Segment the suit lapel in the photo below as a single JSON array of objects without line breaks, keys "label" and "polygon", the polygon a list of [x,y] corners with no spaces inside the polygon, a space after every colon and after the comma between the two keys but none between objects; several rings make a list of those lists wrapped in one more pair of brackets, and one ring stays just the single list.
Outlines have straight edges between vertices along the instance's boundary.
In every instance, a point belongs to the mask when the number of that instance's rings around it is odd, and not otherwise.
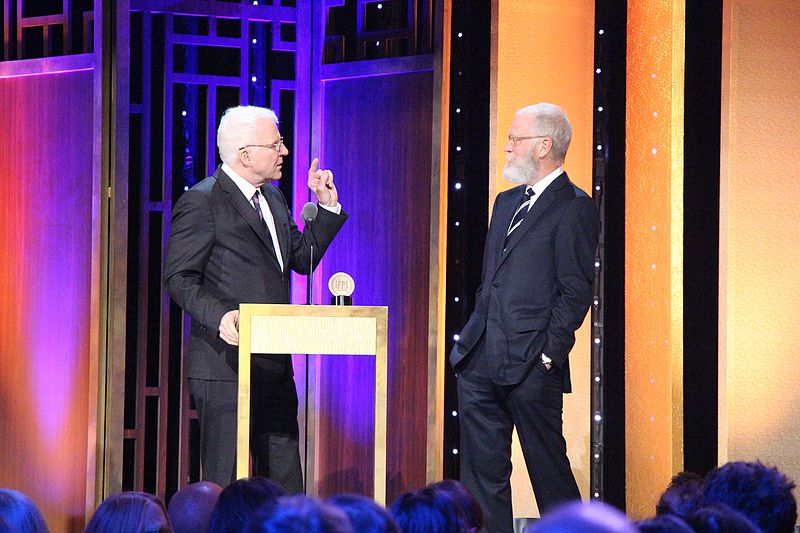
[{"label": "suit lapel", "polygon": [[494,255],[499,261],[503,254],[505,239],[509,225],[516,210],[526,186],[522,185],[511,190],[498,198],[496,218],[496,223],[494,227],[489,230],[493,233],[489,237],[492,243]]},{"label": "suit lapel", "polygon": [[245,219],[261,241],[274,256],[274,249],[266,227],[257,214],[254,207],[248,201],[233,181],[218,167],[215,177],[221,188],[226,194],[227,199],[234,209],[238,212],[241,217]]},{"label": "suit lapel", "polygon": [[558,197],[558,192],[569,182],[566,173],[562,173],[559,177],[554,180],[542,193],[540,198],[534,203],[530,210],[521,223],[511,234],[506,245],[501,258],[498,263],[498,267],[536,222],[548,209],[551,205]]}]

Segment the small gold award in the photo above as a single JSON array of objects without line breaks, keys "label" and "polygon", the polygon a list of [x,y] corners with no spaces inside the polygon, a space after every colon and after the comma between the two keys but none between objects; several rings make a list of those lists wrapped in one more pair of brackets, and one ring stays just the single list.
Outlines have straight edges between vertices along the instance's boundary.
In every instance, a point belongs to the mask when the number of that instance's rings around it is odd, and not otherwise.
[{"label": "small gold award", "polygon": [[335,305],[352,305],[352,301],[351,296],[355,288],[355,284],[353,278],[348,274],[344,272],[337,272],[330,277],[328,284],[329,290],[333,296],[331,301]]}]

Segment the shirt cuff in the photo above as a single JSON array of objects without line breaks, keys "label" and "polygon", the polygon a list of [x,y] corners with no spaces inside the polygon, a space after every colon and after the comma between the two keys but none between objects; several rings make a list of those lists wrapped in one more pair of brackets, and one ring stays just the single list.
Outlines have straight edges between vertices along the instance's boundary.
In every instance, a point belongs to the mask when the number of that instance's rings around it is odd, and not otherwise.
[{"label": "shirt cuff", "polygon": [[341,210],[342,210],[341,204],[337,202],[336,206],[331,207],[320,204],[318,204],[320,208],[321,207],[333,213],[338,215],[341,214]]}]

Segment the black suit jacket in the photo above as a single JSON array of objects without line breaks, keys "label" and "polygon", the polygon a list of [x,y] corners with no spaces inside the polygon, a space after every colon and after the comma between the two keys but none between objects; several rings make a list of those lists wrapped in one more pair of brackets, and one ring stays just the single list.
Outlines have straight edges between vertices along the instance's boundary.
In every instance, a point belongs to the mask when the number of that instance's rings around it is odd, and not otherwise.
[{"label": "black suit jacket", "polygon": [[571,392],[568,355],[575,342],[574,332],[581,324],[593,297],[594,263],[599,234],[599,216],[595,203],[588,195],[569,181],[567,174],[563,173],[544,190],[520,225],[511,235],[504,250],[507,229],[524,193],[525,184],[497,195],[495,202],[484,251],[482,282],[476,294],[475,308],[450,355],[450,361],[454,368],[473,350],[484,335],[486,352],[493,379],[502,384],[520,383],[534,364],[541,363],[540,354],[546,354],[563,374],[563,391]]},{"label": "black suit jacket", "polygon": [[[174,207],[164,278],[166,287],[172,299],[192,317],[192,329],[187,355],[186,375],[190,378],[231,381],[236,380],[238,348],[227,344],[218,337],[219,324],[224,314],[239,307],[240,303],[289,303],[289,269],[304,275],[309,271],[310,245],[314,245],[314,265],[318,263],[330,243],[347,218],[343,211],[339,216],[321,208],[312,228],[306,227],[303,233],[298,230],[280,190],[272,186],[265,186],[261,189],[273,215],[284,266],[281,270],[268,232],[254,208],[229,176],[219,167],[214,174],[199,183],[183,194]],[[291,366],[286,358],[260,358],[254,360],[253,379],[291,375]]]}]

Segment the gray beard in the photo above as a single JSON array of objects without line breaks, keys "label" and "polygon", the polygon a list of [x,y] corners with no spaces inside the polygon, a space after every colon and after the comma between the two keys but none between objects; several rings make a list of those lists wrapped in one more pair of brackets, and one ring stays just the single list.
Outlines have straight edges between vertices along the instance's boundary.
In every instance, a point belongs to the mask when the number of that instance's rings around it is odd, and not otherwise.
[{"label": "gray beard", "polygon": [[503,170],[503,177],[510,182],[516,184],[525,184],[535,175],[537,170],[535,166],[528,161],[520,161],[518,160],[512,163],[507,162]]}]

